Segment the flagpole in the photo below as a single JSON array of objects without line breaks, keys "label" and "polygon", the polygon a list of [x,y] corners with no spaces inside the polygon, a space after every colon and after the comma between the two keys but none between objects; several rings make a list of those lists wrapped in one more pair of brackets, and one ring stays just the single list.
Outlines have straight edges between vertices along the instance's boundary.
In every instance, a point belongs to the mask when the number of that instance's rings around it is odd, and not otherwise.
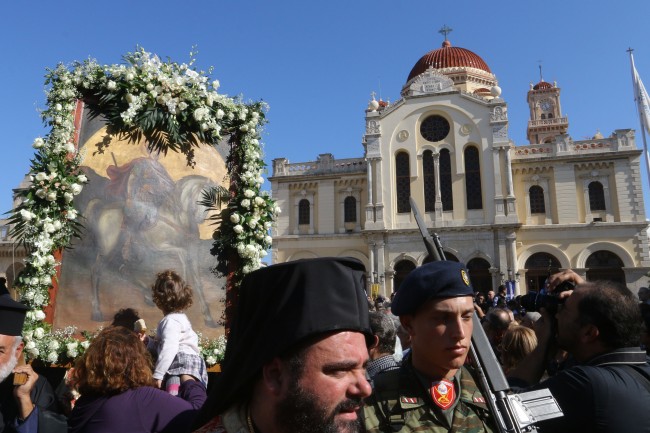
[{"label": "flagpole", "polygon": [[[646,171],[648,178],[648,183],[650,188],[650,155],[648,151],[646,135],[646,127],[645,123],[643,119],[643,112],[639,108],[639,100],[640,96],[639,79],[634,63],[633,54],[633,50],[630,46],[627,51],[630,55],[632,79],[634,96],[635,103],[637,111],[639,114],[639,118],[642,135],[643,146],[646,164]],[[648,124],[647,127],[650,127]]]}]

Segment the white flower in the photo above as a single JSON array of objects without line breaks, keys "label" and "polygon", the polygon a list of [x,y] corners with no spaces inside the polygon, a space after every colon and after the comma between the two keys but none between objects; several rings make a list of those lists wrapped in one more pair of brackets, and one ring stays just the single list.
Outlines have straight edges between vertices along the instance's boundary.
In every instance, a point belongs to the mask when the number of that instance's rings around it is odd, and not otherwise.
[{"label": "white flower", "polygon": [[55,108],[54,106],[55,111],[61,111],[63,107],[62,106],[60,103],[55,104]]},{"label": "white flower", "polygon": [[220,87],[220,83],[219,80],[215,80],[212,82],[212,86],[214,90],[216,90]]},{"label": "white flower", "polygon": [[28,341],[30,342],[26,343],[25,348],[28,352],[29,351],[33,350],[36,346],[35,342],[33,341]]},{"label": "white flower", "polygon": [[255,197],[254,201],[257,206],[260,206],[264,204],[265,203],[264,199],[258,196],[259,197]]},{"label": "white flower", "polygon": [[243,199],[240,204],[241,204],[241,206],[245,208],[249,208],[250,206],[250,200],[248,199]]},{"label": "white flower", "polygon": [[39,349],[36,346],[29,351],[32,356],[34,357],[38,357],[40,353]]},{"label": "white flower", "polygon": [[73,143],[71,142],[69,142],[64,145],[64,150],[68,153],[72,153],[75,151],[75,147]]},{"label": "white flower", "polygon": [[276,206],[273,211],[275,213],[273,214],[279,215],[281,212],[281,208],[278,206]]},{"label": "white flower", "polygon": [[[35,319],[40,321],[44,320],[46,316],[44,312],[41,310],[36,310],[34,313],[34,315]],[[36,330],[35,332],[35,337],[37,338],[42,338],[42,335],[39,337],[36,336]],[[44,334],[44,330],[41,328],[37,328],[37,330],[40,329]]]},{"label": "white flower", "polygon": [[77,217],[77,211],[74,209],[72,209],[68,211],[67,210],[66,217],[69,220],[75,220]]},{"label": "white flower", "polygon": [[46,193],[45,189],[41,189],[43,188],[39,189],[38,189],[35,194],[40,198],[45,198],[46,194]]},{"label": "white flower", "polygon": [[116,82],[111,80],[109,80],[107,84],[107,88],[108,90],[112,90],[116,89]]},{"label": "white flower", "polygon": [[78,355],[78,351],[76,349],[72,350],[68,349],[66,353],[66,357],[67,356],[70,358],[76,358]]},{"label": "white flower", "polygon": [[243,226],[242,226],[238,224],[233,227],[233,231],[238,234],[240,234],[244,232]]},{"label": "white flower", "polygon": [[44,329],[40,327],[39,327],[34,330],[34,334],[33,334],[35,339],[42,339],[45,333]]},{"label": "white flower", "polygon": [[264,242],[268,245],[272,244],[272,237],[267,235],[266,237],[265,235]]},{"label": "white flower", "polygon": [[188,106],[188,104],[183,101],[181,101],[178,105],[178,107],[180,111],[184,111]]},{"label": "white flower", "polygon": [[20,211],[21,217],[23,220],[24,221],[31,221],[33,216],[33,214],[25,209],[23,209]]},{"label": "white flower", "polygon": [[56,191],[51,191],[47,193],[45,199],[49,201],[55,201],[57,197]]},{"label": "white flower", "polygon": [[55,363],[58,359],[58,353],[54,351],[53,351],[49,353],[47,357],[47,361],[51,363]]},{"label": "white flower", "polygon": [[64,198],[67,203],[71,202],[73,199],[73,194],[69,192],[65,192],[63,195]]},{"label": "white flower", "polygon": [[130,73],[127,73],[125,77],[126,81],[132,81],[135,77],[133,73],[132,72],[128,72]]},{"label": "white flower", "polygon": [[44,304],[45,302],[45,298],[43,294],[41,293],[35,293],[33,299],[33,300],[35,304],[40,306]]},{"label": "white flower", "polygon": [[249,130],[249,126],[247,124],[245,124],[243,125],[239,128],[242,132],[247,132]]},{"label": "white flower", "polygon": [[23,294],[23,298],[27,300],[33,300],[35,294],[33,290],[28,290]]},{"label": "white flower", "polygon": [[54,340],[53,340],[49,342],[48,347],[50,350],[54,351],[58,349],[59,349],[60,345],[58,341]]},{"label": "white flower", "polygon": [[84,183],[88,182],[88,179],[85,174],[80,174],[77,178],[78,181]]},{"label": "white flower", "polygon": [[68,351],[75,350],[78,348],[78,342],[70,342],[72,343],[67,343],[66,346]]},{"label": "white flower", "polygon": [[70,189],[73,194],[73,195],[77,195],[81,192],[83,188],[82,185],[76,184],[78,183],[72,183],[74,184],[70,185]]},{"label": "white flower", "polygon": [[211,356],[208,356],[205,360],[205,361],[208,366],[212,366],[212,365],[216,364],[217,361],[215,357]]},{"label": "white flower", "polygon": [[244,196],[248,198],[251,198],[255,196],[255,192],[249,189],[246,189],[244,192]]},{"label": "white flower", "polygon": [[217,119],[221,119],[223,118],[225,114],[223,110],[219,109],[217,109],[215,116]]},{"label": "white flower", "polygon": [[231,222],[236,224],[239,223],[240,219],[240,218],[239,214],[235,213],[234,213],[230,215],[230,220]]},{"label": "white flower", "polygon": [[49,178],[45,172],[40,172],[36,174],[35,179],[36,181],[40,182],[45,180]]},{"label": "white flower", "polygon": [[46,233],[53,233],[56,231],[53,223],[47,223],[43,225],[43,228]]},{"label": "white flower", "polygon": [[83,348],[86,349],[89,347],[90,343],[90,341],[86,340],[80,343]]},{"label": "white flower", "polygon": [[45,142],[41,137],[37,137],[34,141],[32,145],[34,148],[38,149],[44,146]]},{"label": "white flower", "polygon": [[36,277],[32,277],[29,282],[29,284],[34,285],[38,285],[39,283],[39,279]]},{"label": "white flower", "polygon": [[52,281],[50,276],[48,275],[42,275],[40,278],[40,283],[43,285],[50,285]]}]

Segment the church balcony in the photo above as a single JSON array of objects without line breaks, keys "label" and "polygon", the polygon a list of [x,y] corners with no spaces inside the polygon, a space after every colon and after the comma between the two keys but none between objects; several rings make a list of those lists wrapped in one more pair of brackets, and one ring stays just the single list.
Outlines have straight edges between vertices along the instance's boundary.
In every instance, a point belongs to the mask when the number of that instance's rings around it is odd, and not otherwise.
[{"label": "church balcony", "polygon": [[568,117],[560,117],[558,118],[543,119],[531,120],[528,121],[528,127],[552,126],[559,125],[568,125]]},{"label": "church balcony", "polygon": [[365,173],[367,169],[367,162],[362,158],[351,158],[335,160],[331,154],[323,154],[315,161],[295,163],[291,163],[285,158],[273,159],[273,177],[284,176],[324,175],[333,174],[360,173]]}]

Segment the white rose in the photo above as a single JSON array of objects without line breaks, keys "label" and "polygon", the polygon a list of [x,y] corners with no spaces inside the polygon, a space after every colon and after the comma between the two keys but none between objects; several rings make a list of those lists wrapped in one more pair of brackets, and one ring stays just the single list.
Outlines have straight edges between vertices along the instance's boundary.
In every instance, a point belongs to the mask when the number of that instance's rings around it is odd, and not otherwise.
[{"label": "white rose", "polygon": [[249,130],[249,126],[246,124],[244,125],[242,125],[239,129],[243,132],[247,132]]},{"label": "white rose", "polygon": [[59,349],[60,345],[59,341],[53,340],[48,344],[48,348],[53,351]]},{"label": "white rose", "polygon": [[34,348],[30,350],[30,354],[34,357],[38,357],[40,353],[39,349],[35,347]]},{"label": "white rose", "polygon": [[66,356],[70,358],[76,358],[78,356],[78,352],[75,348],[75,350],[69,350],[66,352]]},{"label": "white rose", "polygon": [[85,183],[89,180],[88,179],[85,174],[80,174],[77,178],[78,181],[84,183]]},{"label": "white rose", "polygon": [[265,222],[264,223],[264,229],[268,230],[272,227],[272,223],[269,221]]},{"label": "white rose", "polygon": [[45,298],[42,293],[35,293],[33,299],[34,303],[39,306],[44,304],[45,300]]},{"label": "white rose", "polygon": [[268,236],[265,236],[264,240],[267,245],[273,244],[272,243],[272,237],[267,235]]},{"label": "white rose", "polygon": [[183,101],[181,101],[178,105],[178,107],[180,111],[184,111],[188,106],[188,104]]},{"label": "white rose", "polygon": [[27,290],[23,295],[24,299],[29,300],[33,300],[35,294],[33,290]]},{"label": "white rose", "polygon": [[60,103],[55,104],[55,107],[54,107],[56,111],[61,111],[63,107],[62,106]]},{"label": "white rose", "polygon": [[50,276],[48,275],[42,275],[40,278],[40,283],[43,285],[47,285],[51,284],[52,281]]},{"label": "white rose", "polygon": [[250,206],[250,200],[248,199],[243,199],[241,202],[241,206],[245,208],[249,208]]},{"label": "white rose", "polygon": [[86,340],[80,343],[83,348],[86,349],[89,347],[90,343],[90,341]]},{"label": "white rose", "polygon": [[35,321],[36,320],[41,321],[45,319],[46,315],[45,314],[42,310],[36,310],[34,314]]},{"label": "white rose", "polygon": [[56,352],[53,351],[49,353],[47,357],[47,361],[51,363],[55,363],[58,359],[58,355],[59,356]]},{"label": "white rose", "polygon": [[59,231],[62,227],[62,223],[58,220],[55,220],[53,223],[53,224],[55,231]]},{"label": "white rose", "polygon": [[55,201],[57,197],[56,191],[51,191],[46,194],[45,199],[48,201]]},{"label": "white rose", "polygon": [[44,189],[38,189],[35,194],[40,198],[45,198],[46,192]]},{"label": "white rose", "polygon": [[260,257],[264,257],[268,254],[266,250],[261,250],[259,253]]},{"label": "white rose", "polygon": [[135,77],[133,73],[131,72],[130,72],[126,74],[125,79],[128,81],[132,81]]},{"label": "white rose", "polygon": [[135,97],[131,94],[126,94],[125,98],[128,103],[130,104],[134,101]]},{"label": "white rose", "polygon": [[83,187],[80,185],[76,183],[73,183],[70,187],[70,189],[73,194],[73,195],[77,195],[82,191]]},{"label": "white rose", "polygon": [[108,90],[112,90],[116,89],[116,82],[111,80],[107,82],[107,88]]},{"label": "white rose", "polygon": [[236,213],[234,213],[230,215],[230,220],[231,222],[236,224],[239,223],[240,219],[240,216]]},{"label": "white rose", "polygon": [[32,219],[32,213],[26,210],[27,209],[23,209],[20,211],[21,217],[24,221],[31,221]]},{"label": "white rose", "polygon": [[38,285],[39,283],[39,279],[36,277],[32,277],[29,282],[29,284],[34,285]]},{"label": "white rose", "polygon": [[233,231],[238,234],[244,233],[243,232],[243,228],[242,226],[238,224],[233,227]]},{"label": "white rose", "polygon": [[28,351],[29,351],[33,350],[36,346],[35,342],[34,341],[30,341],[25,345],[25,349]]},{"label": "white rose", "polygon": [[68,153],[72,153],[75,151],[75,147],[73,143],[69,142],[64,145],[64,150]]},{"label": "white rose", "polygon": [[45,223],[43,227],[44,231],[48,233],[54,233],[55,231],[55,229],[54,224],[50,223]]},{"label": "white rose", "polygon": [[277,215],[279,215],[281,212],[281,208],[278,206],[277,205],[274,209],[274,213]]},{"label": "white rose", "polygon": [[44,172],[40,172],[36,174],[35,178],[38,182],[46,180],[48,177],[46,173]]},{"label": "white rose", "polygon": [[219,80],[214,80],[212,83],[212,88],[213,86],[214,90],[216,90],[220,87],[220,83]]},{"label": "white rose", "polygon": [[254,191],[250,190],[251,189],[246,189],[244,192],[244,196],[248,198],[251,198],[255,196],[255,195]]},{"label": "white rose", "polygon": [[75,220],[77,217],[77,211],[73,209],[70,209],[66,214],[66,218],[69,220]]},{"label": "white rose", "polygon": [[45,141],[40,137],[39,137],[35,139],[32,145],[34,148],[38,149],[44,146],[45,145]]},{"label": "white rose", "polygon": [[38,339],[42,339],[45,333],[44,329],[40,327],[39,327],[34,330],[34,338]]},{"label": "white rose", "polygon": [[217,361],[215,357],[211,356],[208,356],[205,360],[205,361],[208,366],[212,366],[212,365],[216,364]]},{"label": "white rose", "polygon": [[78,348],[78,342],[70,342],[72,343],[67,343],[66,346],[68,351],[75,350]]},{"label": "white rose", "polygon": [[221,119],[223,118],[225,114],[223,110],[219,109],[217,109],[215,116],[217,119]]},{"label": "white rose", "polygon": [[65,192],[63,195],[64,198],[67,203],[70,203],[73,199],[73,194],[69,192]]},{"label": "white rose", "polygon": [[264,204],[264,199],[260,197],[255,197],[254,201],[257,206],[260,206]]}]

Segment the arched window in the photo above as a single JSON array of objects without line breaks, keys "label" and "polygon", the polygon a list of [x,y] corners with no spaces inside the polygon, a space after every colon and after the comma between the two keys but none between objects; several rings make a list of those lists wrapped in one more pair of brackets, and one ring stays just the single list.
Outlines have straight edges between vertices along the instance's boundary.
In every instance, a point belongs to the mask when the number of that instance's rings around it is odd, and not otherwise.
[{"label": "arched window", "polygon": [[600,250],[591,254],[587,259],[584,266],[587,268],[586,277],[588,281],[601,280],[607,280],[620,282],[626,284],[625,274],[623,270],[624,263],[616,254],[605,250]]},{"label": "arched window", "polygon": [[484,293],[488,291],[493,290],[492,277],[489,270],[491,265],[484,258],[473,258],[467,264],[467,268],[472,286],[475,291],[480,291]]},{"label": "arched window", "polygon": [[531,214],[545,214],[544,192],[543,188],[537,185],[530,186],[529,192],[530,210]]},{"label": "arched window", "polygon": [[440,180],[441,198],[443,211],[448,211],[453,210],[452,174],[450,153],[448,149],[442,149],[440,152]]},{"label": "arched window", "polygon": [[435,177],[434,168],[433,151],[428,150],[423,153],[423,167],[425,208],[425,212],[430,212],[435,210]]},{"label": "arched window", "polygon": [[309,200],[305,199],[301,199],[299,203],[298,210],[298,215],[299,225],[310,225],[310,204]]},{"label": "arched window", "polygon": [[546,116],[543,112],[541,115],[541,119],[546,119]]},{"label": "arched window", "polygon": [[464,154],[465,158],[465,179],[467,203],[467,209],[482,209],[482,194],[481,183],[480,162],[478,149],[473,146],[468,146],[465,150]]},{"label": "arched window", "polygon": [[408,213],[411,211],[409,202],[410,192],[410,178],[409,155],[405,152],[400,152],[395,156],[396,166],[396,184],[397,206],[397,213]]},{"label": "arched window", "polygon": [[531,255],[527,260],[524,266],[526,271],[525,276],[526,287],[527,291],[538,291],[545,288],[545,283],[548,276],[559,271],[561,264],[555,256],[544,252],[539,252]]},{"label": "arched window", "polygon": [[548,117],[547,115],[548,119],[549,119],[553,118],[553,114],[552,113],[548,113]]},{"label": "arched window", "polygon": [[351,223],[357,221],[356,208],[356,199],[352,196],[347,196],[344,201],[344,223]]},{"label": "arched window", "polygon": [[605,211],[606,209],[604,192],[603,185],[597,181],[589,183],[588,188],[590,207],[591,211]]}]

